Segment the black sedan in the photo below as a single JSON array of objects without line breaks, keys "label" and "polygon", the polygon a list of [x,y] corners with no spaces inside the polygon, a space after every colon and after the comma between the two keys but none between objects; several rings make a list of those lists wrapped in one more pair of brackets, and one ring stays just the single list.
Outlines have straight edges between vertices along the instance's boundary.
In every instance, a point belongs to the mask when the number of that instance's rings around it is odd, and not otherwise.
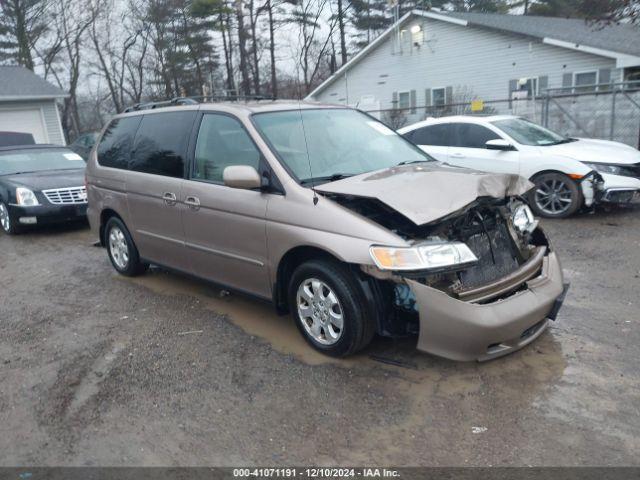
[{"label": "black sedan", "polygon": [[3,231],[9,234],[17,233],[25,226],[78,220],[86,217],[87,197],[84,181],[85,162],[78,154],[65,147],[50,145],[25,145],[0,148],[0,225]]}]

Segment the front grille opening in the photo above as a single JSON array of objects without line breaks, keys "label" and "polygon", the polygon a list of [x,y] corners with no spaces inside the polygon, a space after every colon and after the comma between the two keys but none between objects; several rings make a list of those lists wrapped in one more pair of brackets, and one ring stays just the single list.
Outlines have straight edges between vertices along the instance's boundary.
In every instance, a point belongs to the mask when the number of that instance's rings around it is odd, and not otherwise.
[{"label": "front grille opening", "polygon": [[43,190],[42,192],[47,199],[51,204],[60,205],[87,204],[87,194],[85,186],[78,186],[80,187],[75,187]]}]

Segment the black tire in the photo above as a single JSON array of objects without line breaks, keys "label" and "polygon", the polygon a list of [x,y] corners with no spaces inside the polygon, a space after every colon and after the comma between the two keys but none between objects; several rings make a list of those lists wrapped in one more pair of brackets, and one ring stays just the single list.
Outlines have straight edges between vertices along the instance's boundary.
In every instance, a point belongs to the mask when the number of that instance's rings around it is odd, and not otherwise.
[{"label": "black tire", "polygon": [[529,193],[529,202],[531,207],[536,215],[547,218],[565,218],[571,216],[579,210],[584,202],[583,196],[580,187],[576,182],[566,175],[559,172],[546,172],[533,177],[531,181],[535,184],[535,188]]},{"label": "black tire", "polygon": [[[106,223],[104,231],[104,243],[106,247],[110,261],[118,273],[127,276],[136,276],[145,272],[148,268],[149,264],[140,260],[138,251],[129,232],[124,223],[117,217],[111,217]],[[112,233],[124,241],[124,245],[126,245],[127,253],[126,258],[121,256],[122,250],[115,247],[111,240]],[[122,246],[121,242],[116,243]],[[122,237],[118,234],[122,232]]]},{"label": "black tire", "polygon": [[[308,261],[297,267],[293,274],[289,285],[288,294],[289,305],[297,326],[306,341],[314,348],[324,354],[335,357],[342,357],[350,355],[360,350],[369,344],[375,334],[375,329],[373,305],[366,301],[365,296],[354,275],[346,266],[335,261],[320,259]],[[337,297],[342,315],[342,329],[336,342],[329,345],[321,343],[315,339],[303,324],[304,320],[299,313],[298,304],[298,290],[303,284],[312,279],[317,279],[324,283]]]},{"label": "black tire", "polygon": [[10,214],[8,206],[4,202],[0,202],[0,229],[4,232],[9,235],[14,235],[20,233],[21,231],[15,220]]}]

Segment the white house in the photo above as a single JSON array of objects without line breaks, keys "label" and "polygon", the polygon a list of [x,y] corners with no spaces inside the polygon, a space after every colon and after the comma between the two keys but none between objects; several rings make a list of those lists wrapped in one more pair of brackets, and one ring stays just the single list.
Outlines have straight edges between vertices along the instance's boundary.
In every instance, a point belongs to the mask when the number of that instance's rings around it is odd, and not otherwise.
[{"label": "white house", "polygon": [[[468,101],[475,99],[486,101],[511,99],[515,90],[526,97],[539,94],[548,88],[569,87],[588,89],[594,85],[622,81],[640,74],[640,28],[630,25],[593,25],[577,19],[473,13],[447,13],[415,10],[408,13],[309,94],[308,99],[324,102],[353,105],[368,111],[395,108],[407,109],[410,122],[424,117],[425,109],[421,108]],[[504,111],[508,104],[503,102],[495,109]]]},{"label": "white house", "polygon": [[66,96],[66,94],[31,71],[21,66],[0,66],[0,132],[5,131],[31,133],[37,143],[48,143],[66,145],[56,101]]}]

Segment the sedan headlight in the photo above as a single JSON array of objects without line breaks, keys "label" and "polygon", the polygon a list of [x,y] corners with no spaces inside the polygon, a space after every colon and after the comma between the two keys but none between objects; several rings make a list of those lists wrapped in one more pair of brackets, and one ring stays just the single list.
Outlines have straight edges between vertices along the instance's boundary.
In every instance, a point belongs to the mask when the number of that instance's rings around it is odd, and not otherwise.
[{"label": "sedan headlight", "polygon": [[17,204],[23,206],[35,206],[39,205],[37,198],[34,193],[34,192],[29,189],[21,187],[17,187],[16,192]]},{"label": "sedan headlight", "polygon": [[370,247],[370,254],[377,267],[383,270],[447,270],[453,268],[463,268],[477,262],[477,258],[466,244],[459,242],[451,242],[449,243],[441,243],[425,244],[412,247],[394,247],[374,246]]},{"label": "sedan headlight", "polygon": [[512,215],[512,222],[515,227],[521,232],[532,232],[537,226],[538,222],[535,218],[530,208],[526,204],[521,204],[514,208]]},{"label": "sedan headlight", "polygon": [[582,162],[587,166],[599,172],[604,173],[619,175],[624,175],[624,167],[619,165],[600,163],[594,163]]}]

